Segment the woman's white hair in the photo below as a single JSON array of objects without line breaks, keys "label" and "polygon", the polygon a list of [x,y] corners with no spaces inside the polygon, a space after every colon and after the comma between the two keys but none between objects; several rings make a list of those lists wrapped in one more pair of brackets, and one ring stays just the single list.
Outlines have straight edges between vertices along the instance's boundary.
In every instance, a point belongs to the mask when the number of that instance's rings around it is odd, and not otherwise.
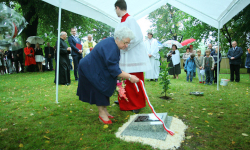
[{"label": "woman's white hair", "polygon": [[135,37],[132,31],[133,30],[131,30],[127,27],[122,27],[122,28],[115,32],[114,34],[114,38],[120,40],[120,41],[126,38],[129,38],[131,41],[134,40]]}]

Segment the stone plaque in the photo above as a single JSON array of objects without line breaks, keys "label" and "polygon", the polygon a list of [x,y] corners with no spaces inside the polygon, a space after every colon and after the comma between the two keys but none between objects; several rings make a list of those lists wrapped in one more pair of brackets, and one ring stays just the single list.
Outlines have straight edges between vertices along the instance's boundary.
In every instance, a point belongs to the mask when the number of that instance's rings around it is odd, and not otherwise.
[{"label": "stone plaque", "polygon": [[[121,134],[121,135],[128,136],[134,136],[147,138],[151,138],[161,140],[165,140],[168,134],[163,127],[163,124],[156,118],[154,114],[139,114],[126,128]],[[172,118],[171,116],[167,116],[167,113],[157,113],[157,116],[164,122],[167,127],[168,128],[169,128],[171,124]]]},{"label": "stone plaque", "polygon": [[[146,122],[159,121],[158,117],[157,119],[154,114],[148,114],[150,115],[138,116],[135,120],[135,122]],[[163,119],[163,115],[156,115],[161,119]]]}]

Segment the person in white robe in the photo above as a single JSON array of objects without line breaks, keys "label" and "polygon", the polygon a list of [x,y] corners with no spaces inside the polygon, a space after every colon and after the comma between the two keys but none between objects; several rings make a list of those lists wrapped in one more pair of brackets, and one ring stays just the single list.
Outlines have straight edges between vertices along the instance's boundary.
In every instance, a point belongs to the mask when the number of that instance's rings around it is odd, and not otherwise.
[{"label": "person in white robe", "polygon": [[150,81],[153,81],[155,79],[156,83],[158,80],[160,69],[160,60],[159,62],[160,56],[159,51],[158,44],[157,40],[153,38],[153,35],[150,31],[148,34],[148,40],[145,41],[145,45],[147,49],[148,57],[149,57],[152,68],[152,69],[145,72],[145,77],[146,79],[150,79]]},{"label": "person in white robe", "polygon": [[[151,65],[146,49],[143,39],[143,35],[141,29],[136,20],[127,13],[127,5],[125,0],[117,0],[115,3],[115,10],[118,17],[121,17],[121,23],[118,23],[117,28],[116,26],[115,31],[121,30],[120,29],[125,26],[132,30],[132,31],[135,36],[134,40],[131,40],[130,43],[126,49],[120,51],[120,61],[119,63],[120,69],[137,77],[141,80],[144,81],[144,76],[143,72],[145,72],[151,69]],[[146,106],[145,98],[142,87],[138,84],[139,92],[135,89],[135,85],[129,82],[126,82],[126,86],[125,89],[127,98],[128,96],[128,100],[127,102],[124,98],[118,97],[118,102],[116,101],[115,103],[119,103],[120,109],[126,111],[131,110],[135,113],[139,113],[140,109]]]}]

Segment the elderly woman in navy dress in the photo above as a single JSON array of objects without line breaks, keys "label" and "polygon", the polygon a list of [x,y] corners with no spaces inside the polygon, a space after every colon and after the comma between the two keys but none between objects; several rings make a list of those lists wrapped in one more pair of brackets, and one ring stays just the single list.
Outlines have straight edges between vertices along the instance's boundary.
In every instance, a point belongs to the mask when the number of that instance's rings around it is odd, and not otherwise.
[{"label": "elderly woman in navy dress", "polygon": [[120,31],[115,32],[114,37],[107,38],[98,43],[91,52],[91,53],[82,59],[79,64],[79,79],[77,93],[81,101],[91,103],[89,104],[94,104],[98,107],[99,113],[99,120],[106,124],[112,124],[112,121],[110,119],[115,118],[109,114],[106,107],[110,105],[110,101],[109,99],[112,95],[116,87],[117,77],[120,77],[128,80],[133,83],[139,82],[139,79],[135,76],[127,73],[121,70],[119,66],[120,54],[120,49],[125,50],[130,42],[134,37],[133,33],[128,27],[123,27]]}]

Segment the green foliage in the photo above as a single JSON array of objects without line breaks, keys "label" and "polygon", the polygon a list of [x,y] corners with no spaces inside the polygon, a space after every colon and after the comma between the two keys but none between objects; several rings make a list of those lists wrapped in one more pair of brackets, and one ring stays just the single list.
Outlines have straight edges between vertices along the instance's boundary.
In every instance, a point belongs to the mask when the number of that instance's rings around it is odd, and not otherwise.
[{"label": "green foliage", "polygon": [[[28,36],[39,36],[43,38],[47,42],[51,42],[53,47],[57,40],[58,24],[58,16],[59,8],[49,4],[41,0],[0,0],[0,2],[5,2],[9,6],[14,9],[18,12],[23,14],[24,17],[29,24],[21,34],[21,40],[24,44]],[[110,37],[115,29],[105,24],[90,18],[73,13],[66,10],[62,9],[61,20],[61,31],[66,31],[70,36],[70,28],[77,28],[78,34],[80,38],[87,36],[87,34],[93,34],[94,40],[97,42],[105,36]]]},{"label": "green foliage", "polygon": [[159,52],[159,53],[161,57],[160,61],[161,63],[160,68],[161,68],[159,76],[160,85],[162,85],[162,93],[160,93],[165,95],[166,98],[167,90],[170,89],[169,84],[170,86],[170,81],[168,72],[170,68],[169,66],[168,68],[169,61],[168,63],[164,57],[166,56],[166,50],[162,50],[160,51]]}]

